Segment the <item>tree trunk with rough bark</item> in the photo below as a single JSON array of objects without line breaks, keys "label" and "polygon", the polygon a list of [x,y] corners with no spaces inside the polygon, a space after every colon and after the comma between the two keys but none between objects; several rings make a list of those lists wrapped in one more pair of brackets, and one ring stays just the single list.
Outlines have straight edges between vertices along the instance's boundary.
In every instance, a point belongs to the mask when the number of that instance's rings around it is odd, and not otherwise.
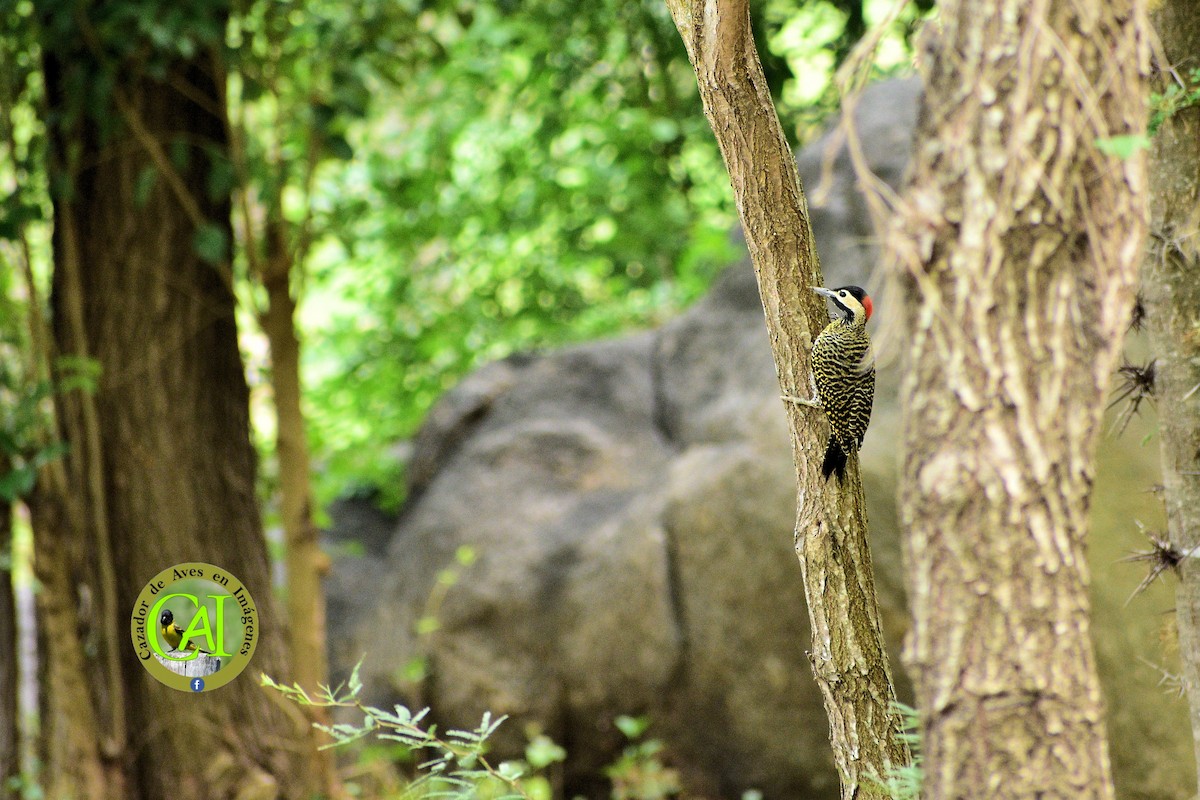
[{"label": "tree trunk with rough bark", "polygon": [[[84,29],[79,36],[88,46],[51,48],[46,55],[47,102],[51,116],[51,184],[54,188],[53,334],[59,354],[95,358],[102,371],[94,394],[70,392],[58,404],[68,444],[68,498],[79,503],[80,514],[65,513],[52,501],[42,503],[34,524],[42,616],[46,669],[54,673],[45,685],[44,748],[57,755],[47,766],[57,781],[56,764],[82,776],[53,788],[51,797],[307,798],[320,788],[313,779],[314,750],[303,713],[265,694],[255,677],[261,671],[289,681],[283,623],[276,611],[255,491],[255,455],[249,437],[248,394],[238,347],[229,261],[230,199],[208,192],[210,172],[227,147],[218,58],[211,53],[168,65],[161,81],[141,72],[135,63],[110,64],[98,55],[94,30]],[[185,697],[154,680],[138,661],[127,632],[136,597],[147,579],[170,565],[193,560],[215,563],[243,581],[256,599],[260,632],[253,662],[241,678],[201,698]],[[99,115],[70,94],[79,71],[113,76],[110,95],[89,96],[89,103],[110,101],[111,111]],[[73,752],[83,767],[68,763]]]},{"label": "tree trunk with rough bark", "polygon": [[1096,445],[1110,381],[1129,318],[1145,231],[1145,168],[1141,153],[1124,160],[1102,152],[1095,142],[1145,132],[1147,33],[1141,3],[1006,2],[984,5],[959,1],[943,4],[939,31],[930,30],[921,66],[926,85],[909,185],[888,242],[888,264],[895,268],[906,294],[908,348],[903,386],[903,459],[899,495],[914,625],[905,652],[921,715],[924,751],[924,798],[1111,798],[1113,794],[1101,696],[1091,638],[1085,542]]},{"label": "tree trunk with rough bark", "polygon": [[[753,41],[747,0],[667,0],[696,73],[702,102],[728,169],[757,277],[781,388],[784,397],[810,396],[810,354],[813,338],[830,320],[824,302],[810,290],[823,282],[795,162],[775,112]],[[895,694],[883,638],[868,542],[864,497],[856,456],[852,456],[845,481],[823,479],[820,468],[828,435],[823,413],[818,409],[787,403],[798,489],[795,542],[804,580],[813,640],[810,657],[829,719],[835,761],[841,778],[843,798],[886,796],[876,780],[909,760],[908,748],[898,737],[900,722],[893,706]]]},{"label": "tree trunk with rough bark", "polygon": [[[1200,106],[1178,110],[1165,121],[1152,141],[1150,177],[1151,243],[1143,284],[1147,326],[1156,363],[1155,382],[1162,459],[1163,495],[1167,511],[1169,544],[1175,555],[1192,554],[1179,563],[1176,608],[1183,682],[1188,697],[1197,764],[1200,768],[1200,559],[1193,557],[1200,552],[1200,274]],[[1181,79],[1188,86],[1192,70],[1200,66],[1200,11],[1192,0],[1169,0],[1156,11],[1154,19],[1167,63],[1159,66],[1155,90],[1161,92]]]}]

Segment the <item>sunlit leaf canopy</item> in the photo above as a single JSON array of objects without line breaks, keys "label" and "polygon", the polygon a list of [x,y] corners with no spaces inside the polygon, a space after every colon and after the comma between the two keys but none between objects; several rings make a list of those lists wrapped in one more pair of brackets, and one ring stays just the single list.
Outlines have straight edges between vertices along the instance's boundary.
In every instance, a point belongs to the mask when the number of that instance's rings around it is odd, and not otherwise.
[{"label": "sunlit leaf canopy", "polygon": [[[272,215],[285,219],[299,263],[305,402],[320,504],[347,490],[379,488],[391,504],[401,499],[401,461],[394,445],[412,434],[435,399],[471,369],[490,360],[659,323],[693,302],[739,253],[731,235],[737,219],[726,175],[703,113],[679,38],[662,1],[371,0],[351,4],[326,0],[163,3],[128,0],[105,4],[97,25],[133,25],[161,58],[189,58],[217,39],[227,73],[233,152],[198,191],[234,191],[235,252],[244,346],[255,395],[255,424],[263,455],[264,496],[272,495],[270,376],[265,346],[253,322],[266,300],[249,276],[248,255],[264,245],[248,232]],[[753,5],[760,50],[787,129],[801,144],[836,106],[831,72],[867,27],[887,14],[893,3],[771,1]],[[50,267],[45,179],[40,160],[38,48],[54,45],[54,7],[67,14],[72,3],[35,5],[26,0],[5,5],[5,106],[12,109],[0,163],[0,179],[13,193],[0,220],[6,254],[27,240],[35,273],[44,288]],[[875,65],[880,73],[908,68],[911,27],[928,5],[913,3],[885,38]],[[81,114],[111,79],[80,77]],[[15,309],[3,322],[5,340],[19,349],[24,325]],[[21,282],[5,274],[5,303],[20,310]],[[216,256],[224,248],[201,231],[196,250]],[[5,372],[5,391],[20,393],[21,377]],[[223,33],[209,22],[227,11],[231,18]]]}]

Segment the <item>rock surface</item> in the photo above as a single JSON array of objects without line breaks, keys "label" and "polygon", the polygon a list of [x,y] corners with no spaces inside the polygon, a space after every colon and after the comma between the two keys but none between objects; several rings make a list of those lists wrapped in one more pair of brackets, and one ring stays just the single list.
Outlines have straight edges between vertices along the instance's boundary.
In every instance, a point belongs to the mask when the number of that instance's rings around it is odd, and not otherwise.
[{"label": "rock surface", "polygon": [[[798,563],[792,549],[794,489],[787,430],[753,273],[745,264],[730,270],[704,300],[659,330],[491,364],[468,377],[440,401],[415,441],[408,472],[409,502],[393,523],[358,501],[332,508],[336,540],[362,540],[360,552],[338,554],[329,583],[331,661],[342,678],[361,654],[369,703],[427,705],[441,724],[474,727],[484,710],[511,716],[493,742],[500,757],[519,756],[530,732],[544,731],[571,754],[563,775],[569,791],[607,797],[600,770],[615,760],[626,742],[612,722],[618,714],[646,714],[694,798],[736,798],[756,788],[769,800],[838,797],[837,780],[827,742],[827,724],[806,656],[809,634]],[[1184,706],[1154,687],[1159,675],[1137,659],[1157,660],[1155,614],[1170,602],[1165,592],[1121,606],[1140,576],[1131,568],[1111,566],[1122,549],[1140,545],[1128,530],[1131,516],[1153,517],[1121,492],[1098,496],[1096,564],[1098,649],[1109,694],[1114,760],[1123,798],[1189,797],[1191,755]],[[878,582],[895,665],[906,624],[895,510],[895,371],[885,370],[863,456]],[[872,282],[873,235],[844,152],[833,163],[832,183],[812,221],[829,285]],[[894,185],[901,180],[919,92],[914,82],[892,82],[869,89],[857,121],[874,171]],[[1152,483],[1146,449],[1130,458],[1128,438],[1107,444],[1127,486]],[[810,193],[819,185],[825,138],[799,154],[802,178]]]}]

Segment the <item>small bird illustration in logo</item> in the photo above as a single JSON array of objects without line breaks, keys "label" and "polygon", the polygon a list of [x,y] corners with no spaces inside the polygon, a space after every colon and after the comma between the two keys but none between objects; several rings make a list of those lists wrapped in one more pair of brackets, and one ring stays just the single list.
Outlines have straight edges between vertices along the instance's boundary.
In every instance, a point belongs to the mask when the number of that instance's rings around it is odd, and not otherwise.
[{"label": "small bird illustration in logo", "polygon": [[[161,634],[171,650],[178,650],[182,639],[185,629],[178,626],[174,621],[174,616],[172,611],[168,610],[164,610],[160,616],[160,622]],[[194,641],[189,640],[186,650],[190,651],[199,649]],[[206,651],[201,650],[202,653]]]}]

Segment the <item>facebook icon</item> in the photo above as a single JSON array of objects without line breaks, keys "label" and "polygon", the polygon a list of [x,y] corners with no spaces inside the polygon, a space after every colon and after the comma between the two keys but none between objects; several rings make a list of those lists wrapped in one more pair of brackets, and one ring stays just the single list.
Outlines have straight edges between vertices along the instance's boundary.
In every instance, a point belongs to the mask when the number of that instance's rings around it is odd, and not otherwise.
[{"label": "facebook icon", "polygon": [[196,677],[191,682],[191,687],[194,692],[202,692],[205,685],[203,679]]}]

